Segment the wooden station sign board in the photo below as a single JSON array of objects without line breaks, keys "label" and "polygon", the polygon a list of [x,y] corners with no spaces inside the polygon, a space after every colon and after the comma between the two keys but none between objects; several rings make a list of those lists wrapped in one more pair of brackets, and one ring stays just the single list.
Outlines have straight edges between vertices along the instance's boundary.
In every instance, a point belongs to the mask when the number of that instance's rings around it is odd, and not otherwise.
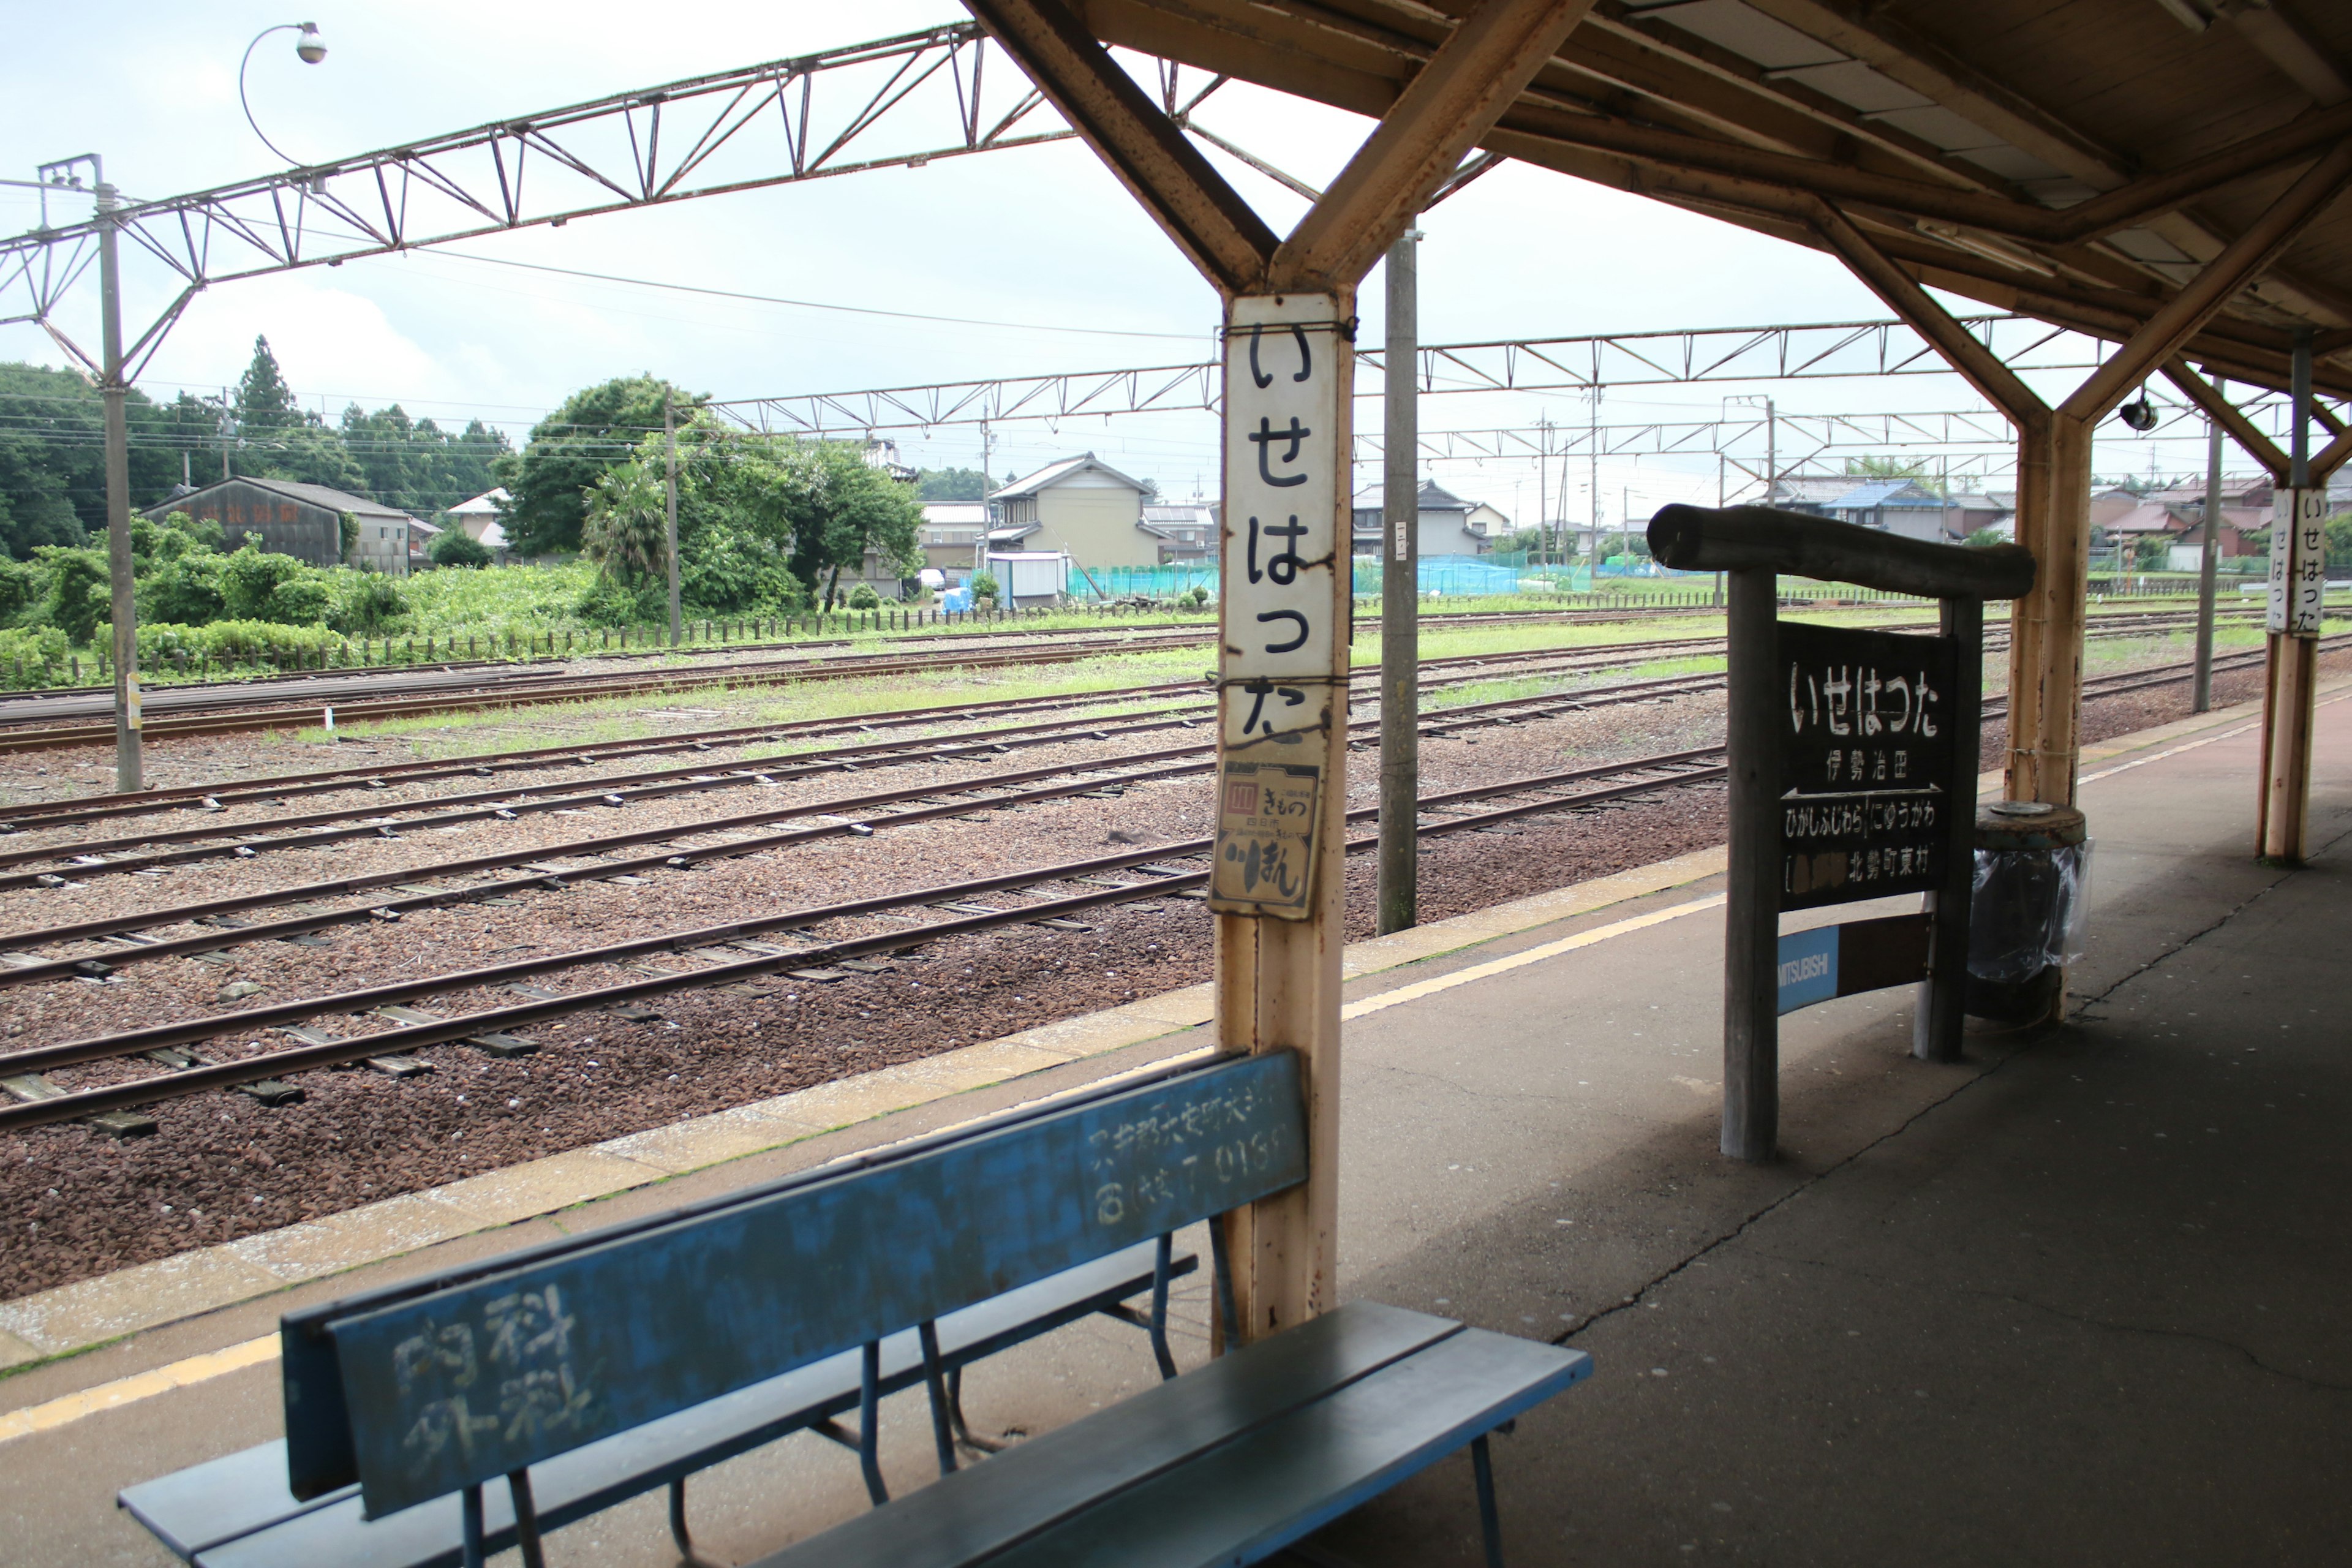
[{"label": "wooden station sign board", "polygon": [[1332,724],[1344,721],[1349,598],[1338,574],[1351,570],[1349,538],[1339,531],[1345,458],[1334,437],[1341,423],[1341,331],[1331,295],[1244,297],[1234,301],[1225,346],[1225,465],[1221,560],[1220,756],[1217,832],[1209,902],[1215,912],[1304,920],[1310,917],[1321,819],[1328,739]]},{"label": "wooden station sign board", "polygon": [[[1983,601],[2030,592],[2035,563],[2015,546],[1979,551],[1904,538],[1852,524],[1756,507],[1714,510],[1675,505],[1660,510],[1648,529],[1654,557],[1674,569],[1727,572],[1729,848],[1726,904],[1724,1152],[1748,1161],[1772,1158],[1777,1138],[1779,1016],[1838,996],[1926,980],[1912,1048],[1923,1059],[1958,1060],[1964,1012],[1980,709]],[[1937,597],[1941,602],[1938,636],[1902,635],[1780,621],[1776,584],[1780,573]],[[1924,895],[1924,910],[1780,934],[1783,913],[1907,893]]]},{"label": "wooden station sign board", "polygon": [[2329,509],[2325,487],[2299,489],[2282,488],[2275,492],[2273,515],[2280,521],[2273,529],[2271,545],[2267,626],[2270,633],[2316,637],[2321,632],[2326,569],[2326,523]]},{"label": "wooden station sign board", "polygon": [[1777,627],[1779,688],[1785,690],[1778,773],[1780,784],[1780,909],[1799,910],[1896,893],[1934,891],[1942,885],[1953,802],[1955,651],[1951,638],[1880,633],[1783,622]]}]

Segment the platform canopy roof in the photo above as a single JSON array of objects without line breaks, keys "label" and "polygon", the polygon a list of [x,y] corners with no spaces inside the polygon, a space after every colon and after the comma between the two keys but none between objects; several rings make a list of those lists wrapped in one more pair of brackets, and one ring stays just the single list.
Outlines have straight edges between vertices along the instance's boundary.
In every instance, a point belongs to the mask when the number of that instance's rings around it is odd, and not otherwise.
[{"label": "platform canopy roof", "polygon": [[[2142,325],[2352,131],[2352,5],[2294,0],[1599,0],[1480,144],[1488,151],[1674,204],[1817,248],[1828,248],[1819,209],[1827,202],[1921,283],[2116,341]],[[1101,41],[1370,115],[1384,114],[1474,0],[1083,0],[1083,25]],[[2188,358],[2238,379],[2284,388],[2293,329],[2315,328],[2318,388],[2352,395],[2352,202],[2339,200],[2294,235],[2261,279],[2229,300],[2187,344]]]}]

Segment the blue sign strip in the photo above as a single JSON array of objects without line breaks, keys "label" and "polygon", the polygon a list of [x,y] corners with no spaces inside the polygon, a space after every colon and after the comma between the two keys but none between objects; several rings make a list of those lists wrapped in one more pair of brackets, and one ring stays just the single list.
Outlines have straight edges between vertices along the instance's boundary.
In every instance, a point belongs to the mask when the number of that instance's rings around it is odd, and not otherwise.
[{"label": "blue sign strip", "polygon": [[1783,1015],[1838,996],[1840,926],[1825,926],[1778,938],[1778,1013]]}]

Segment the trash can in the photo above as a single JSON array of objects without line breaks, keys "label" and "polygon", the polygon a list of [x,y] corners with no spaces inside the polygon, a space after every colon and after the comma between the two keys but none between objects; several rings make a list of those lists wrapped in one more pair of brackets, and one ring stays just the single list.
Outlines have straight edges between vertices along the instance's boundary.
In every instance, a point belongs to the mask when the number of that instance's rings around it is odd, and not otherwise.
[{"label": "trash can", "polygon": [[2091,850],[2084,816],[2079,809],[2037,802],[1999,801],[1980,805],[1976,825],[1966,1010],[1974,1016],[2016,1025],[2048,1018],[2057,1010],[2063,967],[2082,958]]}]

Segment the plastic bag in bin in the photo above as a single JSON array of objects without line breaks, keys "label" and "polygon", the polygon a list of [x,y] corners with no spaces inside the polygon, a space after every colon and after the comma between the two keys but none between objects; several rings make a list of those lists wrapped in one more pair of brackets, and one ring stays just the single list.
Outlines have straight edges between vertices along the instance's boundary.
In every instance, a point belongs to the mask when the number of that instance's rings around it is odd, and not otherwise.
[{"label": "plastic bag in bin", "polygon": [[2084,956],[2092,847],[2079,811],[2033,803],[2000,802],[1980,812],[1974,861],[1969,970],[1978,979],[2011,985],[2029,981],[2046,968],[2074,964]]}]

